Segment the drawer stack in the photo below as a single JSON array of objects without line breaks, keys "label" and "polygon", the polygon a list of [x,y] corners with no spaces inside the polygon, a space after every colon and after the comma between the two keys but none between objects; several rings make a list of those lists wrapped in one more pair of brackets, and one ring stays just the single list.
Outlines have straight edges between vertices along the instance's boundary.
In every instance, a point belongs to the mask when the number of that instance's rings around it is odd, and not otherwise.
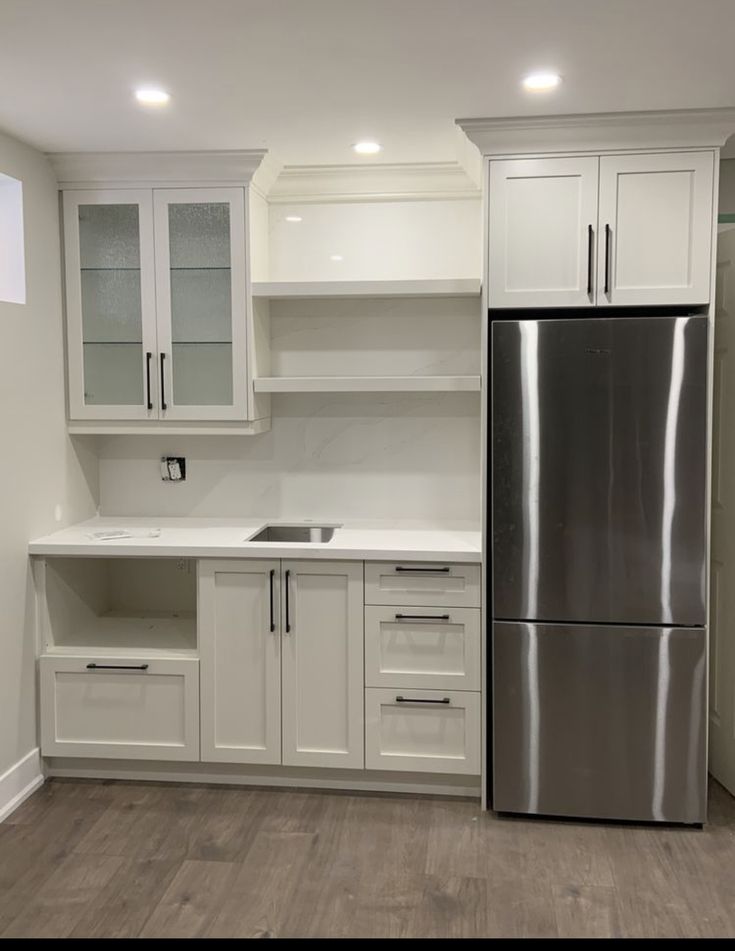
[{"label": "drawer stack", "polygon": [[370,769],[479,775],[481,766],[481,671],[480,566],[460,564],[389,563],[365,562],[365,767]]}]

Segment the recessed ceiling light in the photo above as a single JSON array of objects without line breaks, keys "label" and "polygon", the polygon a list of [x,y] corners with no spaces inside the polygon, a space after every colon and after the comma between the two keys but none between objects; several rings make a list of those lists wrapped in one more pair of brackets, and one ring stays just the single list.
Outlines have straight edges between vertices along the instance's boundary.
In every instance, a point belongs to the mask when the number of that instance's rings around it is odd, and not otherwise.
[{"label": "recessed ceiling light", "polygon": [[339,262],[344,260],[343,256],[339,254],[334,254],[330,256],[330,260],[334,261],[335,262]]},{"label": "recessed ceiling light", "polygon": [[382,146],[378,143],[374,141],[360,141],[353,145],[353,150],[359,154],[376,154],[382,150]]},{"label": "recessed ceiling light", "polygon": [[303,220],[301,216],[295,215],[288,215],[284,218],[286,222],[295,223],[301,222]]},{"label": "recessed ceiling light", "polygon": [[561,82],[561,77],[558,73],[541,71],[527,75],[522,82],[525,89],[531,91],[547,91],[557,87]]},{"label": "recessed ceiling light", "polygon": [[171,97],[169,93],[159,88],[149,87],[143,87],[135,90],[135,96],[138,102],[147,105],[163,105],[169,102]]}]

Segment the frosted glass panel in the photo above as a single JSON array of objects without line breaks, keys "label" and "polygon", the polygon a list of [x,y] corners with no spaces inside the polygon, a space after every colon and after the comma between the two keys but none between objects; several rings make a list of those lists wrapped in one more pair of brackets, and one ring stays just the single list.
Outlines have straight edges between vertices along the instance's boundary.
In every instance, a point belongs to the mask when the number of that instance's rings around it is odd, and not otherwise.
[{"label": "frosted glass panel", "polygon": [[230,208],[227,203],[169,204],[169,231],[170,261],[173,401],[177,405],[233,405],[232,297],[231,286]]},{"label": "frosted glass panel", "polygon": [[125,267],[140,268],[139,218],[138,206],[134,204],[124,204],[98,205],[79,205],[80,258],[81,268],[106,267]]},{"label": "frosted glass panel", "polygon": [[83,331],[84,342],[141,342],[142,327],[140,277],[140,270],[97,269],[81,271]]},{"label": "frosted glass panel", "polygon": [[198,341],[221,342],[231,342],[232,334],[231,305],[231,273],[229,269],[210,270],[206,269],[171,270],[171,300],[172,312],[175,316],[172,328],[173,343]]},{"label": "frosted glass panel", "polygon": [[84,343],[84,376],[85,388],[84,397],[86,405],[138,405],[142,402],[143,382],[143,365],[140,345],[134,344]]},{"label": "frosted glass panel", "polygon": [[108,205],[80,205],[79,210],[79,226],[85,403],[92,405],[141,405],[143,401],[143,364],[139,210],[136,204],[112,204]]},{"label": "frosted glass panel", "polygon": [[232,344],[174,344],[172,348],[173,352],[173,388],[174,402],[178,405],[202,405],[212,406],[233,405]]},{"label": "frosted glass panel", "polygon": [[172,268],[191,267],[220,267],[229,268],[231,263],[230,248],[230,220],[229,203],[193,203],[191,204],[169,204],[169,215],[170,262]]}]

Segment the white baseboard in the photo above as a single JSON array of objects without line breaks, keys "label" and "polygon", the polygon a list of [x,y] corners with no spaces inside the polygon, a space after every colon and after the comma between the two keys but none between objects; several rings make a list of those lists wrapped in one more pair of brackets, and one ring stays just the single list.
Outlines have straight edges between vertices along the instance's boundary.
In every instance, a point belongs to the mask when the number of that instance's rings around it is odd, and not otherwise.
[{"label": "white baseboard", "polygon": [[45,778],[39,749],[35,748],[13,766],[0,776],[0,823],[4,820],[17,808],[37,789],[43,784]]},{"label": "white baseboard", "polygon": [[364,792],[402,793],[480,798],[480,777],[407,773],[391,773],[383,771],[341,770],[324,768],[244,766],[227,764],[134,762],[123,761],[59,758],[53,757],[44,761],[48,777],[192,783],[272,787],[313,788],[317,789]]}]

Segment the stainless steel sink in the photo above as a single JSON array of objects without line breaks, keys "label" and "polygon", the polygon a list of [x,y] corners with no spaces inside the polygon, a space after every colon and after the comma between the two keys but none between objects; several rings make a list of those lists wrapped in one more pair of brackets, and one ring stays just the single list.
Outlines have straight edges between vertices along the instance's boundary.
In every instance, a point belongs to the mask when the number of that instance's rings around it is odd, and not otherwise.
[{"label": "stainless steel sink", "polygon": [[303,524],[301,525],[266,525],[260,532],[246,540],[252,542],[281,543],[328,543],[334,535],[335,527],[317,525]]}]

